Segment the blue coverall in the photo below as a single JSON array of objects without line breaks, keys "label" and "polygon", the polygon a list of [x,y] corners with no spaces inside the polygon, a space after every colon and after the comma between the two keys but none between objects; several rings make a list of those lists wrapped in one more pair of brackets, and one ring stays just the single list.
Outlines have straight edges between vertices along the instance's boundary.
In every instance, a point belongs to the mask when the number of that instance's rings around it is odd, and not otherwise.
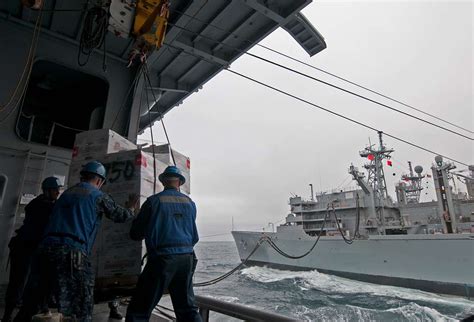
[{"label": "blue coverall", "polygon": [[194,301],[192,282],[195,264],[195,258],[193,248],[199,239],[195,222],[196,218],[196,207],[193,201],[187,196],[172,188],[168,188],[163,191],[148,198],[132,224],[130,236],[133,240],[145,240],[148,256],[146,265],[138,281],[135,292],[127,309],[126,321],[149,321],[152,311],[159,301],[165,289],[169,290],[175,313],[178,321],[202,321]]}]

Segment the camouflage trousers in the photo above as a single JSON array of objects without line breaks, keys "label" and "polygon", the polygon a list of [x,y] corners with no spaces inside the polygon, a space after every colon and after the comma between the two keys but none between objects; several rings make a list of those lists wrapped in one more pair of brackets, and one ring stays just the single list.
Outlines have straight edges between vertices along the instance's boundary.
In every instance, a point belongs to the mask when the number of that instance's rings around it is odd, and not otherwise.
[{"label": "camouflage trousers", "polygon": [[41,251],[42,259],[41,272],[42,278],[40,284],[45,296],[52,294],[57,302],[59,312],[73,321],[92,321],[92,314],[94,302],[93,294],[94,286],[94,275],[89,258],[85,254],[80,251],[64,245],[44,247]]}]

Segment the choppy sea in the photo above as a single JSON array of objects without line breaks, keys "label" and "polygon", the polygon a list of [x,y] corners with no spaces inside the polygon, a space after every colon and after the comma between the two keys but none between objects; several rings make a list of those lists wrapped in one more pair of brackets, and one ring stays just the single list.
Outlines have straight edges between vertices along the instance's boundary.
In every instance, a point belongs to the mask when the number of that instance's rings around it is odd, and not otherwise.
[{"label": "choppy sea", "polygon": [[[456,321],[474,313],[474,300],[435,294],[411,289],[360,282],[312,271],[298,272],[259,267],[247,267],[236,273],[227,279],[215,285],[207,287],[195,288],[195,293],[214,297],[225,301],[243,304],[294,317],[303,321]],[[199,260],[195,276],[195,282],[206,281],[217,277],[235,267],[240,262],[234,242],[200,242],[195,249]],[[234,321],[234,319],[215,314],[210,316],[213,321]]]}]

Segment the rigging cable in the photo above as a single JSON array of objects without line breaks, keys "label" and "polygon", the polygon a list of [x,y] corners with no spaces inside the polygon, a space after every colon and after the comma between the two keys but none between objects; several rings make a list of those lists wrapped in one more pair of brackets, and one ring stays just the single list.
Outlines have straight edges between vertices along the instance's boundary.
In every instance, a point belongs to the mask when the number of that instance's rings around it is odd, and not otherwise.
[{"label": "rigging cable", "polygon": [[355,240],[360,237],[359,226],[360,228],[360,209],[359,200],[359,196],[357,193],[356,204],[356,223],[353,237],[351,238],[347,238],[342,230],[341,225],[340,227],[339,219],[337,216],[336,211],[334,206],[334,202],[331,203],[331,213],[334,215],[337,227],[339,232],[345,243],[351,245],[354,241]]},{"label": "rigging cable", "polygon": [[[156,168],[156,161],[155,148],[153,132],[153,124],[151,116],[151,114],[148,110],[149,126],[151,141],[152,147],[151,145],[153,160],[153,195],[156,194],[157,173]],[[146,57],[143,64],[143,68],[142,70],[145,78],[146,77],[147,77],[148,72],[146,62]],[[149,102],[148,92],[146,84],[144,86],[146,100],[147,108],[149,108],[150,100]],[[139,109],[138,110],[140,115],[141,104]],[[154,102],[156,102],[156,98],[154,96]]]},{"label": "rigging cable", "polygon": [[[92,8],[88,9],[84,19],[84,23],[80,38],[77,60],[78,65],[82,67],[87,64],[94,49],[97,49],[104,45],[103,62],[103,70],[106,71],[106,64],[105,60],[106,54],[106,37],[108,30],[108,22],[109,12],[107,7],[107,9],[100,6],[93,6]],[[84,8],[87,8],[89,1],[87,1]],[[85,56],[85,60],[81,61],[82,56]]]},{"label": "rigging cable", "polygon": [[171,23],[168,24],[180,29],[182,29],[188,32],[222,45],[228,47],[241,53],[246,54],[252,57],[286,70],[312,80],[323,84],[357,97],[375,104],[419,121],[433,126],[443,130],[459,136],[469,140],[474,141],[474,138],[472,138],[456,131],[450,129],[401,110],[375,100],[354,92],[318,78],[281,64],[272,61],[268,59],[245,51],[237,47],[231,45],[225,44],[211,37],[205,36],[197,32],[192,31],[181,27]]},{"label": "rigging cable", "polygon": [[125,106],[128,98],[132,92],[132,89],[137,89],[138,81],[142,74],[142,70],[143,66],[141,65],[140,65],[132,82],[129,87],[127,91],[120,107],[117,112],[110,128],[113,129],[115,124],[118,119],[118,117]]},{"label": "rigging cable", "polygon": [[[238,265],[234,268],[228,272],[212,280],[207,281],[203,282],[194,283],[193,286],[196,287],[200,287],[209,286],[217,283],[227,278],[233,274],[246,264],[262,244],[266,242],[278,253],[283,256],[290,259],[300,259],[309,255],[314,249],[318,243],[323,233],[327,219],[330,217],[330,213],[331,207],[336,220],[336,224],[338,221],[334,207],[334,203],[328,203],[321,227],[317,237],[310,249],[304,253],[300,255],[292,255],[287,253],[277,246],[276,244],[270,236],[264,234],[257,242],[254,248],[244,260]],[[348,244],[352,244],[355,239],[360,237],[359,232],[360,212],[359,200],[357,196],[356,203],[357,210],[356,215],[356,224],[354,236],[352,239],[348,239],[344,234],[338,223],[338,229],[344,241]]]},{"label": "rigging cable", "polygon": [[[168,134],[165,125],[163,118],[163,117],[162,113],[160,118],[163,129],[166,139],[168,143],[170,154],[172,158],[173,165],[177,166],[176,165],[176,162]],[[153,86],[150,79],[148,69],[146,61],[144,65],[145,69],[145,79],[148,83],[148,85],[152,93],[154,101],[158,103],[158,100],[155,95]],[[151,123],[151,108],[148,112],[150,121]],[[147,91],[146,85],[145,83],[145,90]]]},{"label": "rigging cable", "polygon": [[271,237],[267,236],[265,241],[267,241],[273,249],[283,256],[290,259],[300,259],[304,257],[305,257],[311,253],[318,243],[321,237],[325,227],[326,221],[330,216],[329,209],[329,204],[322,222],[320,230],[317,237],[315,241],[309,250],[304,253],[300,255],[291,255],[287,253],[277,246],[275,242],[273,241]]},{"label": "rigging cable", "polygon": [[[188,53],[202,60],[214,65],[218,66],[219,68],[223,68],[227,71],[234,74],[284,95],[292,98],[316,108],[320,109],[326,112],[334,115],[356,124],[376,132],[382,132],[386,136],[398,141],[432,154],[441,156],[454,162],[456,162],[465,166],[469,165],[466,163],[436,152],[430,149],[421,146],[417,144],[388,133],[377,129],[360,121],[358,121],[349,117],[331,110],[320,105],[316,104],[283,90],[270,85],[251,77],[232,70],[228,67],[224,67],[217,63],[209,60],[201,56],[194,53]],[[166,45],[176,49],[177,48],[167,43]]]},{"label": "rigging cable", "polygon": [[393,139],[404,143],[435,155],[439,155],[445,158],[463,165],[468,167],[468,164],[466,163],[436,152],[432,150],[393,135],[383,131],[381,131],[371,126],[361,122],[339,113],[333,111],[329,109],[306,100],[295,95],[250,77],[230,69],[225,69],[234,74],[275,91],[292,98],[329,113],[364,127],[377,132],[382,132],[384,135]]},{"label": "rigging cable", "polygon": [[[473,134],[474,131],[465,128],[447,120],[435,115],[424,111],[411,105],[377,91],[371,89],[365,86],[359,84],[341,76],[339,76],[324,69],[315,66],[293,57],[289,55],[282,52],[261,44],[257,43],[256,46],[260,47],[277,54],[311,68],[326,74],[343,81],[360,88],[404,106],[445,123],[457,128]],[[234,33],[223,28],[208,22],[185,13],[178,10],[173,11],[197,21],[207,26],[210,26],[236,38],[240,37]],[[253,41],[246,39],[242,39],[251,45],[255,45]]]},{"label": "rigging cable", "polygon": [[[39,40],[41,32],[41,26],[43,15],[43,9],[45,5],[46,0],[41,6],[36,20],[32,38],[28,52],[26,62],[19,80],[16,86],[7,103],[0,107],[0,112],[4,110],[9,108],[11,105],[16,103],[16,106],[13,106],[3,119],[0,122],[1,123],[8,119],[13,112],[22,105],[21,103],[24,101],[27,90],[30,77],[32,70],[33,62]],[[19,90],[21,95],[17,95]],[[15,99],[19,96],[19,99]]]},{"label": "rigging cable", "polygon": [[225,279],[233,274],[246,264],[253,255],[262,244],[265,240],[261,237],[257,242],[255,246],[248,256],[238,265],[233,269],[226,273],[212,280],[207,281],[203,282],[193,283],[194,288],[195,287],[200,287],[209,286],[217,283]]}]

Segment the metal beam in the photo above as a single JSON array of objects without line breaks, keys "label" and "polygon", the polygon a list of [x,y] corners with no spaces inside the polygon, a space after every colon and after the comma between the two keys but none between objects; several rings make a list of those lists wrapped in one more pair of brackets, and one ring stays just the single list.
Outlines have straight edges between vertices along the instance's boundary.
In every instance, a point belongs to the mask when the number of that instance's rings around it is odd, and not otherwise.
[{"label": "metal beam", "polygon": [[[173,57],[168,63],[166,63],[165,67],[157,72],[158,77],[163,74],[166,74],[167,70],[171,68],[174,63],[180,59],[180,57],[181,53],[179,53]],[[164,49],[165,48],[161,49],[164,50]]]},{"label": "metal beam", "polygon": [[[164,91],[178,92],[183,93],[189,93],[190,91],[189,86],[180,83],[180,80],[169,77],[165,75],[160,75],[158,78],[158,83],[156,89],[160,89]],[[153,83],[152,86],[154,86]]]},{"label": "metal beam", "polygon": [[183,93],[188,93],[191,91],[184,89],[175,88],[161,87],[148,87],[147,90],[151,91],[155,91],[157,90],[165,92]]},{"label": "metal beam", "polygon": [[256,0],[242,0],[246,5],[265,16],[280,24],[282,24],[285,20],[285,18],[281,16],[277,13],[278,9],[278,8],[274,6],[273,8],[268,7],[262,3],[261,3]]},{"label": "metal beam", "polygon": [[[221,9],[209,20],[199,32],[197,32],[198,36],[193,37],[192,42],[198,42],[203,38],[201,34],[203,34],[210,29],[216,29],[216,27],[211,26],[214,25],[215,21],[219,19],[226,11],[229,7],[227,3],[225,3]],[[222,30],[217,29],[220,31]]]},{"label": "metal beam", "polygon": [[[243,21],[239,22],[239,26],[235,28],[232,33],[227,34],[224,38],[220,40],[218,44],[215,45],[212,49],[213,52],[220,50],[223,47],[225,47],[225,42],[230,39],[235,37],[238,32],[243,28],[247,26],[251,21],[253,19],[259,14],[256,10],[246,17]],[[250,42],[249,45],[251,44]]]},{"label": "metal beam", "polygon": [[230,65],[230,61],[229,63],[226,59],[217,56],[210,51],[203,49],[197,48],[191,43],[185,43],[182,41],[177,41],[177,40],[172,43],[172,46],[177,47],[193,55],[197,55],[206,59],[210,61],[215,62],[225,67]]}]

